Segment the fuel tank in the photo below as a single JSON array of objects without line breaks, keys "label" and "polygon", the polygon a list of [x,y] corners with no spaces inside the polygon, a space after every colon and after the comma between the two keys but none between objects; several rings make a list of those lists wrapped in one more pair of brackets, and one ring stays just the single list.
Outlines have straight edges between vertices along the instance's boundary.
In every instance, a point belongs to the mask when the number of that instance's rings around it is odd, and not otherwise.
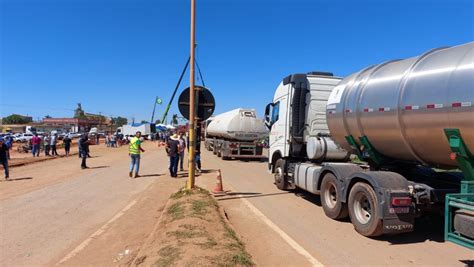
[{"label": "fuel tank", "polygon": [[217,137],[231,140],[244,141],[254,141],[268,135],[268,131],[263,121],[256,117],[256,113],[254,109],[245,109],[239,108],[218,115],[214,117],[207,127],[207,135],[210,137]]},{"label": "fuel tank", "polygon": [[333,140],[347,150],[352,150],[344,137],[351,135],[359,142],[359,137],[365,136],[378,152],[393,159],[416,162],[432,167],[457,167],[457,161],[449,159],[451,151],[444,132],[445,128],[458,128],[469,150],[474,152],[474,42],[453,47],[433,49],[419,56],[402,60],[395,60],[368,67],[345,78],[334,89],[330,95],[326,109],[328,126]]}]

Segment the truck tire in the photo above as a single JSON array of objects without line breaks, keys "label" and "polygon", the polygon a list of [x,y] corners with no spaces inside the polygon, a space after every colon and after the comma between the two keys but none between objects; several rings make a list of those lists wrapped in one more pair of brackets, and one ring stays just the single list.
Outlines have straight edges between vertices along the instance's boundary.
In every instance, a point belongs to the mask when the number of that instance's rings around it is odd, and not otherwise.
[{"label": "truck tire", "polygon": [[474,211],[464,210],[458,210],[455,215],[453,225],[456,232],[471,239],[474,239]]},{"label": "truck tire", "polygon": [[220,148],[217,152],[217,156],[219,157],[223,156],[222,155]]},{"label": "truck tire", "polygon": [[352,188],[349,195],[348,204],[348,208],[351,221],[356,231],[362,235],[368,237],[374,237],[382,235],[383,228],[382,221],[377,211],[379,208],[379,204],[375,192],[371,186],[362,182],[357,182]]},{"label": "truck tire", "polygon": [[336,177],[332,173],[328,173],[324,175],[321,185],[321,191],[320,197],[322,206],[326,216],[332,219],[338,220],[343,219],[348,217],[348,209],[346,204],[341,202],[340,199],[341,199],[340,194],[341,194]]},{"label": "truck tire", "polygon": [[288,179],[286,173],[286,166],[285,160],[281,159],[279,159],[276,161],[275,168],[275,174],[274,172],[275,183],[276,187],[281,190],[288,190],[289,186],[288,185]]}]

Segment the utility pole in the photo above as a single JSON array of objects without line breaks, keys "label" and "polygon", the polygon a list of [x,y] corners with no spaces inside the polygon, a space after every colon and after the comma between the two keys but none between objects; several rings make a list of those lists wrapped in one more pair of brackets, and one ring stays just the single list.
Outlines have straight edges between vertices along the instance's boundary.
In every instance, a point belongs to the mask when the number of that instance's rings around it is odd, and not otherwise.
[{"label": "utility pole", "polygon": [[150,123],[155,123],[154,120],[154,118],[156,106],[158,100],[158,96],[157,95],[155,99],[153,111]]},{"label": "utility pole", "polygon": [[194,86],[195,80],[195,4],[196,0],[191,0],[191,20],[190,27],[191,25],[190,36],[190,91],[189,122],[189,171],[188,180],[185,188],[189,190],[194,188],[195,178],[195,150],[196,146],[195,125],[195,90]]}]

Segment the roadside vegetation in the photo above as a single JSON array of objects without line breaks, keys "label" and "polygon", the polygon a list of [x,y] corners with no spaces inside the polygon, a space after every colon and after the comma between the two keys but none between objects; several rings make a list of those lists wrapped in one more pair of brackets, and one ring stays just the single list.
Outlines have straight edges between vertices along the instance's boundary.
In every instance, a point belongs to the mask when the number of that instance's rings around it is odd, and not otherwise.
[{"label": "roadside vegetation", "polygon": [[182,190],[172,195],[168,204],[159,222],[159,226],[132,265],[149,266],[147,265],[160,266],[255,266],[250,255],[246,250],[244,243],[240,240],[235,232],[221,214],[216,200],[205,189],[197,188],[190,191]]}]

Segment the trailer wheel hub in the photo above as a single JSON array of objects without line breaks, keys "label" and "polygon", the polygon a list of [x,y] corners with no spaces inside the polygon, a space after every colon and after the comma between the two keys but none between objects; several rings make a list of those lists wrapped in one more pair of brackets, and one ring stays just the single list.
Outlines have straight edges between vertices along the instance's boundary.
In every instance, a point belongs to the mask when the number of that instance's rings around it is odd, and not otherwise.
[{"label": "trailer wheel hub", "polygon": [[356,198],[353,204],[354,210],[358,221],[363,224],[367,224],[370,221],[372,213],[372,209],[371,204],[369,200],[365,194],[359,193],[356,197]]}]

